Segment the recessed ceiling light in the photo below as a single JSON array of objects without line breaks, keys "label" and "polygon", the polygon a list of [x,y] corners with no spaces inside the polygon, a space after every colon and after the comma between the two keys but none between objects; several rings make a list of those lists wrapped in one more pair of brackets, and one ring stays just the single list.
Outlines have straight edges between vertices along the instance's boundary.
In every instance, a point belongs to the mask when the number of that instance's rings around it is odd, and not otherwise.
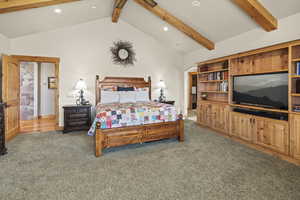
[{"label": "recessed ceiling light", "polygon": [[164,31],[168,31],[169,29],[166,25],[163,29]]},{"label": "recessed ceiling light", "polygon": [[196,0],[192,2],[192,5],[196,7],[199,7],[200,5],[200,1],[199,1]]},{"label": "recessed ceiling light", "polygon": [[58,14],[59,14],[63,11],[61,9],[57,8],[53,10],[55,11],[54,12]]},{"label": "recessed ceiling light", "polygon": [[95,5],[90,8],[94,8],[93,9],[97,8]]}]

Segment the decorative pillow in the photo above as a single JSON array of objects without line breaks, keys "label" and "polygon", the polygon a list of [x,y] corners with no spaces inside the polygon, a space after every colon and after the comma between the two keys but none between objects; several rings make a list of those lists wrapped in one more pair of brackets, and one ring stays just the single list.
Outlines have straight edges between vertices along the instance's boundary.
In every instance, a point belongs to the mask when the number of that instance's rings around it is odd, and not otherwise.
[{"label": "decorative pillow", "polygon": [[149,98],[149,92],[147,91],[136,91],[136,101],[139,102],[145,102],[150,101]]},{"label": "decorative pillow", "polygon": [[122,103],[127,103],[131,102],[135,103],[136,101],[136,92],[134,91],[121,91],[123,92],[119,92],[120,97],[119,102]]},{"label": "decorative pillow", "polygon": [[101,103],[105,104],[110,103],[118,103],[120,98],[119,92],[113,91],[101,91]]},{"label": "decorative pillow", "polygon": [[139,91],[145,91],[149,92],[149,87],[145,87],[143,88],[137,88],[134,90]]},{"label": "decorative pillow", "polygon": [[118,91],[134,91],[134,87],[119,87],[118,85],[117,90]]},{"label": "decorative pillow", "polygon": [[101,88],[102,91],[117,91],[117,87],[116,86],[113,86],[109,87]]}]

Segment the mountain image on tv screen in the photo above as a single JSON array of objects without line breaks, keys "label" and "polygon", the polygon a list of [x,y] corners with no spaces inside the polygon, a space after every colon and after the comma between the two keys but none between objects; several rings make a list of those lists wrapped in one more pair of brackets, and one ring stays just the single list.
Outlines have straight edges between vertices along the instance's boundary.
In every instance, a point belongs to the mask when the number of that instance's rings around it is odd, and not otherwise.
[{"label": "mountain image on tv screen", "polygon": [[233,95],[233,101],[238,104],[242,104],[260,106],[269,108],[282,109],[288,110],[288,73],[277,73],[275,74],[252,75],[246,76],[242,76],[234,77],[234,81],[233,86],[234,84]]}]

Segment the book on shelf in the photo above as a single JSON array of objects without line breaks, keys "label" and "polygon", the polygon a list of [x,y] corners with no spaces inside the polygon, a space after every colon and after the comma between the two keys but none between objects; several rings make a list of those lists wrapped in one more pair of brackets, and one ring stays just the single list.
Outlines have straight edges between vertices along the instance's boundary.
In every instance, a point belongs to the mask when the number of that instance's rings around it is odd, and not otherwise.
[{"label": "book on shelf", "polygon": [[227,80],[228,78],[228,71],[224,71],[226,72],[214,72],[210,73],[206,76],[204,77],[206,77],[208,81],[217,80]]},{"label": "book on shelf", "polygon": [[300,62],[296,62],[296,75],[300,75]]}]

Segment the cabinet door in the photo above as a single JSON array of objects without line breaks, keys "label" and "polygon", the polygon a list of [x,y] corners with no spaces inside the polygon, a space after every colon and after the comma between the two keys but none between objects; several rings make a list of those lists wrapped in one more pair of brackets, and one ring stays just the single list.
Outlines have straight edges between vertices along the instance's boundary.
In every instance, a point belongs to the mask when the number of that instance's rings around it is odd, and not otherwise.
[{"label": "cabinet door", "polygon": [[289,139],[288,135],[289,133],[288,126],[288,122],[277,120],[268,119],[255,117],[254,119],[255,121],[256,127],[254,131],[254,142],[259,145],[269,148],[281,153],[288,154],[289,152]]},{"label": "cabinet door", "polygon": [[253,136],[253,128],[254,124],[252,122],[252,116],[250,115],[232,112],[230,114],[230,135],[234,136],[247,141],[252,141]]},{"label": "cabinet door", "polygon": [[219,114],[219,105],[217,104],[211,104],[211,107],[209,108],[210,116],[210,127],[214,129],[218,129],[218,120],[217,118]]},{"label": "cabinet door", "polygon": [[291,135],[290,140],[291,148],[290,146],[291,154],[295,159],[299,159],[300,161],[300,115],[292,114],[294,115],[290,115],[289,119],[290,123],[290,133]]},{"label": "cabinet door", "polygon": [[204,114],[205,110],[204,112],[205,107],[202,103],[198,103],[197,114],[197,120],[199,124],[204,125],[205,125]]},{"label": "cabinet door", "polygon": [[210,126],[211,122],[210,123],[211,115],[211,105],[206,103],[201,103],[199,104],[198,113],[198,123],[202,125],[209,126]]},{"label": "cabinet door", "polygon": [[229,106],[227,105],[219,104],[217,110],[216,108],[217,112],[215,115],[215,126],[214,128],[221,131],[225,133],[228,133],[229,127]]}]

